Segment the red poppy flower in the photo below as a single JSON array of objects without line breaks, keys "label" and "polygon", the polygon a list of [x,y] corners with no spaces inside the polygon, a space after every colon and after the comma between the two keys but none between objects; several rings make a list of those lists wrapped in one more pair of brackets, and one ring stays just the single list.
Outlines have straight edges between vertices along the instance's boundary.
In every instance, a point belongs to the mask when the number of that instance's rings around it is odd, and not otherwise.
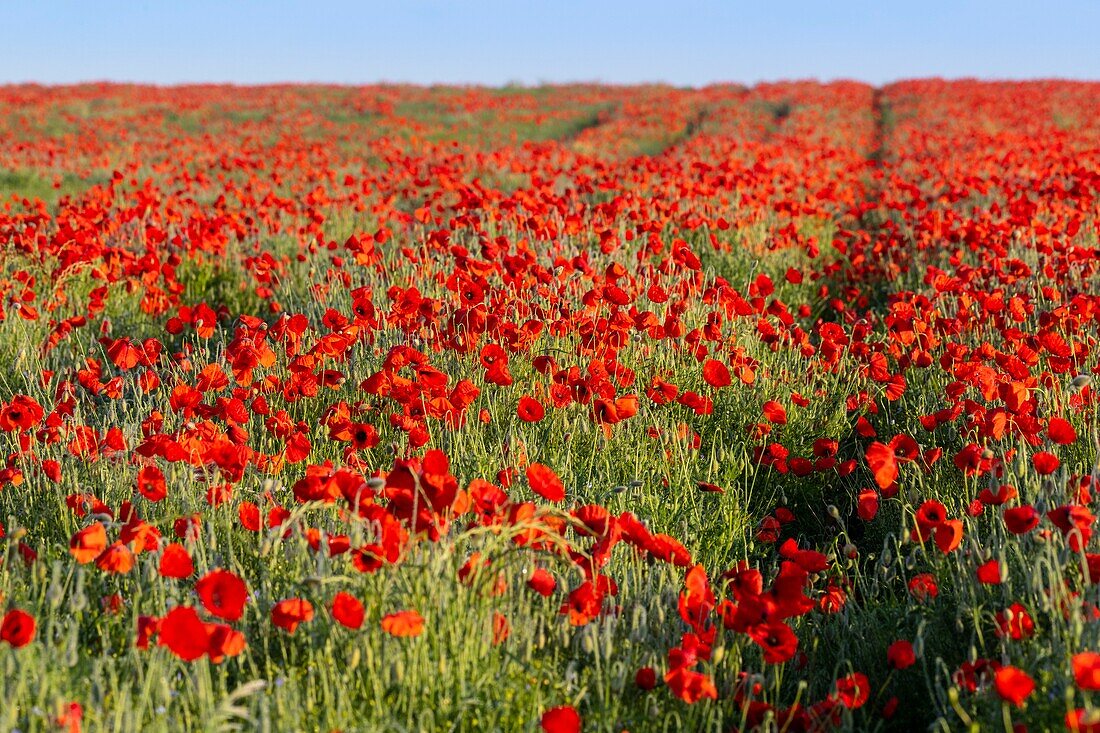
[{"label": "red poppy flower", "polygon": [[874,489],[864,489],[859,493],[857,501],[857,515],[864,521],[872,521],[877,514],[879,507],[879,495]]},{"label": "red poppy flower", "polygon": [[351,629],[357,629],[362,626],[365,614],[363,604],[354,596],[346,592],[339,592],[334,597],[330,607],[331,614],[335,620],[344,626]]},{"label": "red poppy flower", "polygon": [[989,488],[983,489],[978,498],[981,503],[990,506],[999,506],[1004,504],[1016,497],[1018,493],[1017,489],[1010,485],[1000,485],[995,493]]},{"label": "red poppy flower", "polygon": [[721,362],[714,359],[707,359],[704,363],[702,370],[704,381],[709,385],[716,388],[721,388],[726,387],[732,384],[732,378],[729,370],[727,366]]},{"label": "red poppy flower", "polygon": [[918,509],[915,516],[915,520],[922,530],[925,530],[937,527],[946,519],[946,508],[941,502],[934,500],[927,500]]},{"label": "red poppy flower", "polygon": [[222,569],[217,569],[206,574],[197,583],[195,588],[205,609],[212,614],[229,621],[237,621],[242,617],[244,606],[247,600],[247,588],[245,584],[235,573]]},{"label": "red poppy flower", "polygon": [[995,559],[991,559],[978,567],[976,572],[977,578],[982,584],[991,585],[999,585],[1003,582],[1002,571],[999,561]]},{"label": "red poppy flower", "polygon": [[1100,717],[1095,709],[1091,710],[1087,710],[1082,708],[1078,708],[1074,710],[1066,713],[1065,720],[1066,729],[1074,733],[1100,733]]},{"label": "red poppy flower", "polygon": [[763,651],[765,662],[771,664],[781,664],[790,660],[797,650],[799,642],[798,638],[787,624],[777,621],[766,623],[758,624],[749,629],[749,636]]},{"label": "red poppy flower", "polygon": [[1039,524],[1040,518],[1039,512],[1032,505],[1025,505],[1004,510],[1004,523],[1009,532],[1017,535],[1021,535],[1031,531]]},{"label": "red poppy flower", "polygon": [[526,395],[520,398],[517,409],[517,413],[521,420],[528,422],[537,422],[543,419],[545,415],[545,410],[542,404],[537,400]]},{"label": "red poppy flower", "polygon": [[380,441],[380,437],[376,428],[372,425],[364,423],[351,423],[347,428],[350,438],[352,446],[355,450],[363,450],[371,448],[377,445]]},{"label": "red poppy flower", "polygon": [[0,623],[0,639],[15,648],[24,647],[34,639],[36,631],[36,623],[33,616],[19,609],[11,609],[5,615]]},{"label": "red poppy flower", "polygon": [[555,502],[564,500],[565,496],[564,486],[555,472],[545,465],[538,463],[531,463],[526,470],[526,474],[530,487],[534,492],[548,501]]},{"label": "red poppy flower", "polygon": [[1093,691],[1100,690],[1100,654],[1087,651],[1073,655],[1072,664],[1076,684],[1080,689]]},{"label": "red poppy flower", "polygon": [[179,578],[188,578],[194,571],[193,562],[191,556],[183,546],[177,543],[173,543],[166,546],[162,552],[159,567],[159,574],[164,577]]},{"label": "red poppy flower", "polygon": [[76,532],[70,540],[70,552],[79,564],[85,564],[93,561],[104,552],[107,546],[107,536],[105,526],[101,523],[97,522]]},{"label": "red poppy flower", "polygon": [[148,465],[143,467],[138,471],[137,478],[137,487],[142,496],[153,502],[158,502],[167,497],[167,491],[165,478],[159,467]]},{"label": "red poppy flower", "polygon": [[867,449],[865,457],[879,487],[886,490],[897,478],[899,474],[894,449],[875,440]]},{"label": "red poppy flower", "polygon": [[857,672],[846,676],[836,681],[836,698],[846,707],[853,710],[861,707],[868,701],[870,694],[870,683],[866,675]]},{"label": "red poppy flower", "polygon": [[665,675],[664,680],[670,691],[677,697],[687,703],[693,704],[704,698],[717,699],[717,690],[713,680],[710,676],[690,670],[684,667],[678,667]]},{"label": "red poppy flower", "polygon": [[70,702],[59,706],[60,712],[53,720],[57,730],[67,733],[81,733],[81,724],[83,720],[83,707],[77,702]]},{"label": "red poppy flower", "polygon": [[963,536],[963,525],[961,520],[954,519],[952,520],[944,520],[934,531],[934,541],[938,548],[945,554],[952,552],[960,546]]},{"label": "red poppy flower", "polygon": [[38,424],[44,416],[44,410],[34,399],[24,395],[15,395],[9,403],[0,403],[0,430],[7,432],[13,432],[17,430],[28,430]]},{"label": "red poppy flower", "polygon": [[556,590],[557,584],[553,576],[545,568],[537,568],[532,574],[527,582],[527,586],[537,593],[545,597],[549,596]]},{"label": "red poppy flower", "polygon": [[138,649],[147,650],[152,637],[157,634],[160,624],[160,619],[153,616],[139,615],[137,623],[137,637],[135,641],[135,645]]},{"label": "red poppy flower", "polygon": [[259,507],[251,502],[242,502],[238,510],[238,516],[243,528],[249,531],[255,532],[259,532],[261,528],[261,519]]},{"label": "red poppy flower", "polygon": [[579,733],[582,729],[582,718],[572,706],[560,706],[545,711],[541,717],[540,725],[544,733]]},{"label": "red poppy flower", "polygon": [[271,619],[273,624],[292,634],[300,624],[311,621],[314,616],[314,610],[312,604],[307,600],[295,598],[279,601],[271,610]]},{"label": "red poppy flower", "polygon": [[1077,435],[1074,429],[1070,423],[1062,418],[1055,417],[1050,419],[1047,428],[1048,434],[1052,442],[1056,444],[1063,445],[1071,444],[1076,441]]},{"label": "red poppy flower", "polygon": [[1075,552],[1081,551],[1083,545],[1087,545],[1092,535],[1092,527],[1095,517],[1087,507],[1078,505],[1063,505],[1049,511],[1046,515],[1050,520],[1069,540],[1070,549]]},{"label": "red poppy flower", "polygon": [[994,615],[997,626],[996,632],[999,637],[1007,637],[1017,641],[1031,637],[1034,633],[1034,622],[1024,606],[1018,603],[1013,603],[1008,609],[999,611]]},{"label": "red poppy flower", "polygon": [[106,549],[96,559],[96,566],[105,572],[116,574],[127,574],[133,568],[134,560],[133,552],[124,544],[120,542],[115,542]]},{"label": "red poppy flower", "polygon": [[889,665],[893,668],[899,670],[904,670],[911,666],[915,663],[915,655],[912,643],[907,640],[897,640],[891,644],[887,650],[887,660]]},{"label": "red poppy flower", "polygon": [[159,623],[159,644],[166,647],[174,654],[185,661],[194,661],[207,653],[209,648],[209,631],[193,607],[181,607],[173,608]]},{"label": "red poppy flower", "polygon": [[763,416],[770,422],[779,425],[785,425],[787,422],[787,414],[781,403],[774,401],[768,401],[763,406]]},{"label": "red poppy flower", "polygon": [[209,637],[208,655],[213,663],[218,664],[227,657],[236,656],[244,650],[246,643],[244,635],[228,626],[223,624],[206,624]]},{"label": "red poppy flower", "polygon": [[938,595],[938,586],[933,576],[927,572],[913,576],[910,580],[908,586],[910,594],[917,600],[921,602],[935,599]]},{"label": "red poppy flower", "polygon": [[381,623],[382,629],[393,636],[400,637],[416,637],[422,633],[424,626],[424,620],[416,610],[405,610],[394,613],[388,614],[382,618]]},{"label": "red poppy flower", "polygon": [[510,634],[511,628],[510,624],[506,616],[498,612],[494,612],[492,621],[493,637],[493,644],[498,645],[504,642]]},{"label": "red poppy flower", "polygon": [[1042,451],[1035,453],[1032,457],[1032,463],[1038,473],[1042,475],[1048,475],[1057,470],[1060,465],[1059,459],[1050,452]]},{"label": "red poppy flower", "polygon": [[1022,706],[1024,702],[1034,689],[1035,685],[1034,681],[1027,673],[1013,666],[1007,665],[997,670],[994,677],[994,686],[999,696],[1004,700],[1018,707]]}]

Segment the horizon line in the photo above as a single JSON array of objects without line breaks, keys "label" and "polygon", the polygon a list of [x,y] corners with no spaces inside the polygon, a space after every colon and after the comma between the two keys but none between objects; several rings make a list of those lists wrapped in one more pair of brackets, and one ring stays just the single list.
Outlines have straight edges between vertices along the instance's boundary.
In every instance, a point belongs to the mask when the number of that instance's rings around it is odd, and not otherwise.
[{"label": "horizon line", "polygon": [[0,81],[0,89],[27,87],[55,88],[100,86],[105,87],[139,87],[165,89],[199,87],[245,88],[288,87],[368,88],[381,87],[492,89],[496,90],[583,87],[616,87],[623,88],[662,87],[699,90],[718,87],[739,87],[751,88],[763,85],[791,83],[815,83],[822,84],[855,83],[878,89],[905,82],[924,81],[998,83],[1036,83],[1049,82],[1093,84],[1100,83],[1100,78],[1069,76],[980,76],[968,75],[952,76],[934,75],[900,76],[881,83],[848,76],[826,77],[777,77],[752,81],[716,80],[698,84],[681,84],[665,80],[643,80],[627,82],[592,80],[541,80],[534,82],[518,80],[498,84],[474,81],[424,81],[379,80],[367,81],[291,80],[251,81],[217,80],[158,81],[91,78],[73,81],[38,81],[32,80]]}]

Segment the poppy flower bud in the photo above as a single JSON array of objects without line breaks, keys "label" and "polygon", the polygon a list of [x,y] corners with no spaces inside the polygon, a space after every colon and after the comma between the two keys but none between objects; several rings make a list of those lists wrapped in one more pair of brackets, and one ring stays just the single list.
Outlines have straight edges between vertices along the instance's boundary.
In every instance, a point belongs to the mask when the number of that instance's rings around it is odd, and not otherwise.
[{"label": "poppy flower bud", "polygon": [[657,683],[657,676],[655,671],[650,667],[643,667],[636,672],[635,679],[635,683],[638,688],[648,691],[654,688]]},{"label": "poppy flower bud", "polygon": [[1091,384],[1093,380],[1092,376],[1087,374],[1080,374],[1072,380],[1070,385],[1072,389],[1077,390],[1083,389]]}]

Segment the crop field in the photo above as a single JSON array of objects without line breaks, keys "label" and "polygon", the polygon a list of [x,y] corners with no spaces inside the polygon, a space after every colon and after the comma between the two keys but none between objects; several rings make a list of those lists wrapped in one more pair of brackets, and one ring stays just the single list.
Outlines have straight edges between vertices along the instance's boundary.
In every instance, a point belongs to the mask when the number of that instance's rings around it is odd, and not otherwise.
[{"label": "crop field", "polygon": [[1100,83],[928,80],[874,87],[854,82],[670,87],[0,86],[0,731],[827,731],[1100,730],[1100,539],[1092,541],[1100,481]]}]

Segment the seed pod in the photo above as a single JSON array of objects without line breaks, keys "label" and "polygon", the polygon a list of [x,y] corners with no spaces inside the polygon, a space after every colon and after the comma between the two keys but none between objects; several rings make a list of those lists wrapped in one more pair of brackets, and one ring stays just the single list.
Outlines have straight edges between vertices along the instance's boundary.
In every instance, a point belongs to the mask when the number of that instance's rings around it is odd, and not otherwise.
[{"label": "seed pod", "polygon": [[563,676],[563,680],[568,687],[572,687],[578,685],[578,674],[576,661],[571,661],[567,666]]},{"label": "seed pod", "polygon": [[60,564],[54,564],[51,581],[46,594],[46,598],[51,607],[56,609],[61,603],[65,596],[65,591],[60,572],[61,568]]},{"label": "seed pod", "polygon": [[79,568],[76,574],[76,585],[73,591],[70,595],[69,607],[72,612],[79,612],[87,607],[87,598],[84,587],[85,575],[83,568]]}]

